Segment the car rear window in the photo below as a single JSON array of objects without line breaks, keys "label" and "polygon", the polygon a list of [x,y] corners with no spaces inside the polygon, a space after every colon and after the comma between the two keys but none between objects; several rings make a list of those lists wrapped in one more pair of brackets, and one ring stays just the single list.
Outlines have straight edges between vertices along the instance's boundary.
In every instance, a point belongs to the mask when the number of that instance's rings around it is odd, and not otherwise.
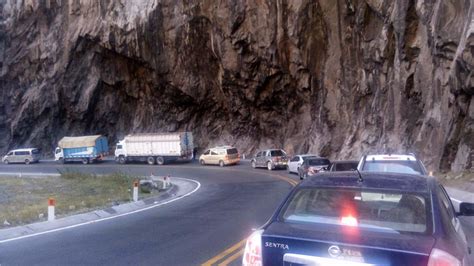
[{"label": "car rear window", "polygon": [[338,162],[340,163],[335,163],[333,167],[333,171],[352,171],[356,169],[358,164],[357,162]]},{"label": "car rear window", "polygon": [[365,171],[388,172],[402,173],[411,174],[423,174],[419,164],[415,161],[401,161],[375,160],[366,160],[362,170]]},{"label": "car rear window", "polygon": [[230,148],[232,149],[227,149],[227,154],[231,155],[232,154],[238,154],[238,150],[235,148]]},{"label": "car rear window", "polygon": [[351,225],[370,230],[385,230],[401,232],[423,233],[427,233],[429,229],[430,213],[430,201],[423,196],[415,194],[396,192],[392,193],[357,190],[346,190],[315,188],[303,188],[296,192],[283,211],[281,217],[286,222],[296,222],[322,224],[331,224],[344,226],[346,221],[350,221]]},{"label": "car rear window", "polygon": [[272,157],[277,156],[285,156],[286,154],[281,150],[273,150],[272,149],[271,154]]},{"label": "car rear window", "polygon": [[329,165],[330,163],[331,162],[327,159],[308,159],[308,165],[316,166],[319,165]]}]

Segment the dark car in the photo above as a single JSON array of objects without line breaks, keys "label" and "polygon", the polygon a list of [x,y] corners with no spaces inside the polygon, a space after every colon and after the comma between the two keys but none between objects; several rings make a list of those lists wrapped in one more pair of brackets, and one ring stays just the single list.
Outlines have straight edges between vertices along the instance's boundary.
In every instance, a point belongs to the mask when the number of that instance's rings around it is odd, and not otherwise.
[{"label": "dark car", "polygon": [[358,165],[359,161],[349,160],[346,160],[342,161],[335,161],[331,162],[331,166],[329,170],[330,172],[339,171],[352,171],[356,170]]},{"label": "dark car", "polygon": [[442,185],[432,178],[426,176],[391,173],[374,173],[362,172],[361,176],[354,172],[327,172],[310,177],[293,189],[271,218],[261,229],[257,230],[248,238],[243,257],[243,265],[469,265],[473,265],[468,256],[469,252],[465,235],[457,217],[463,215],[470,216],[474,215],[474,203],[460,203],[460,212],[456,213],[450,199]]},{"label": "dark car", "polygon": [[330,162],[327,158],[317,157],[305,157],[302,164],[301,165],[298,170],[298,174],[301,180],[302,180],[311,175],[314,175],[320,172],[328,170],[330,163]]}]

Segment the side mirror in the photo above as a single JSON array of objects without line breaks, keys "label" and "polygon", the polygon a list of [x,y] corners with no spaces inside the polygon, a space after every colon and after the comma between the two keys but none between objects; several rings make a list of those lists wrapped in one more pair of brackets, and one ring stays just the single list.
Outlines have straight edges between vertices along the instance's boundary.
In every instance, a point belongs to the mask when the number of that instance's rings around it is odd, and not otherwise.
[{"label": "side mirror", "polygon": [[459,210],[460,210],[458,214],[460,216],[474,216],[474,203],[461,202],[459,206]]}]

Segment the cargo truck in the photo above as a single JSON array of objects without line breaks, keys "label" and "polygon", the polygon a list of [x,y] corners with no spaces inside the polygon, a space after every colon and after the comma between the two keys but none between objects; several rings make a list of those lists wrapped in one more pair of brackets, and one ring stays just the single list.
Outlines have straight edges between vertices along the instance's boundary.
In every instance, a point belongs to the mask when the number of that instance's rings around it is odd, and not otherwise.
[{"label": "cargo truck", "polygon": [[58,142],[58,146],[55,150],[55,160],[59,161],[64,163],[72,161],[80,161],[85,164],[98,161],[103,159],[107,154],[109,149],[108,146],[107,138],[103,136],[99,135],[93,135],[91,136],[64,137]]},{"label": "cargo truck", "polygon": [[149,164],[157,164],[162,165],[168,162],[179,160],[189,160],[193,159],[193,137],[191,132],[182,132],[178,133],[161,133],[139,134],[132,134],[125,136],[125,138],[117,143],[115,153],[115,158],[117,162],[124,164],[130,161],[145,161]]}]

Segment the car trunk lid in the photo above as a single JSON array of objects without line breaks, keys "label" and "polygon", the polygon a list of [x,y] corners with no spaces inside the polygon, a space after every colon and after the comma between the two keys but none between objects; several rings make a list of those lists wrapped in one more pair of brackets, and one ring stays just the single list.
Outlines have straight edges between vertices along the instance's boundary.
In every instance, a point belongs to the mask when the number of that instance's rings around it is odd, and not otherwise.
[{"label": "car trunk lid", "polygon": [[342,226],[321,224],[322,225],[274,222],[266,229],[262,237],[262,252],[264,265],[324,265],[328,264],[335,265],[427,265],[430,253],[435,241],[431,236],[419,234],[401,234],[397,232],[392,232],[364,230],[357,227]]}]

